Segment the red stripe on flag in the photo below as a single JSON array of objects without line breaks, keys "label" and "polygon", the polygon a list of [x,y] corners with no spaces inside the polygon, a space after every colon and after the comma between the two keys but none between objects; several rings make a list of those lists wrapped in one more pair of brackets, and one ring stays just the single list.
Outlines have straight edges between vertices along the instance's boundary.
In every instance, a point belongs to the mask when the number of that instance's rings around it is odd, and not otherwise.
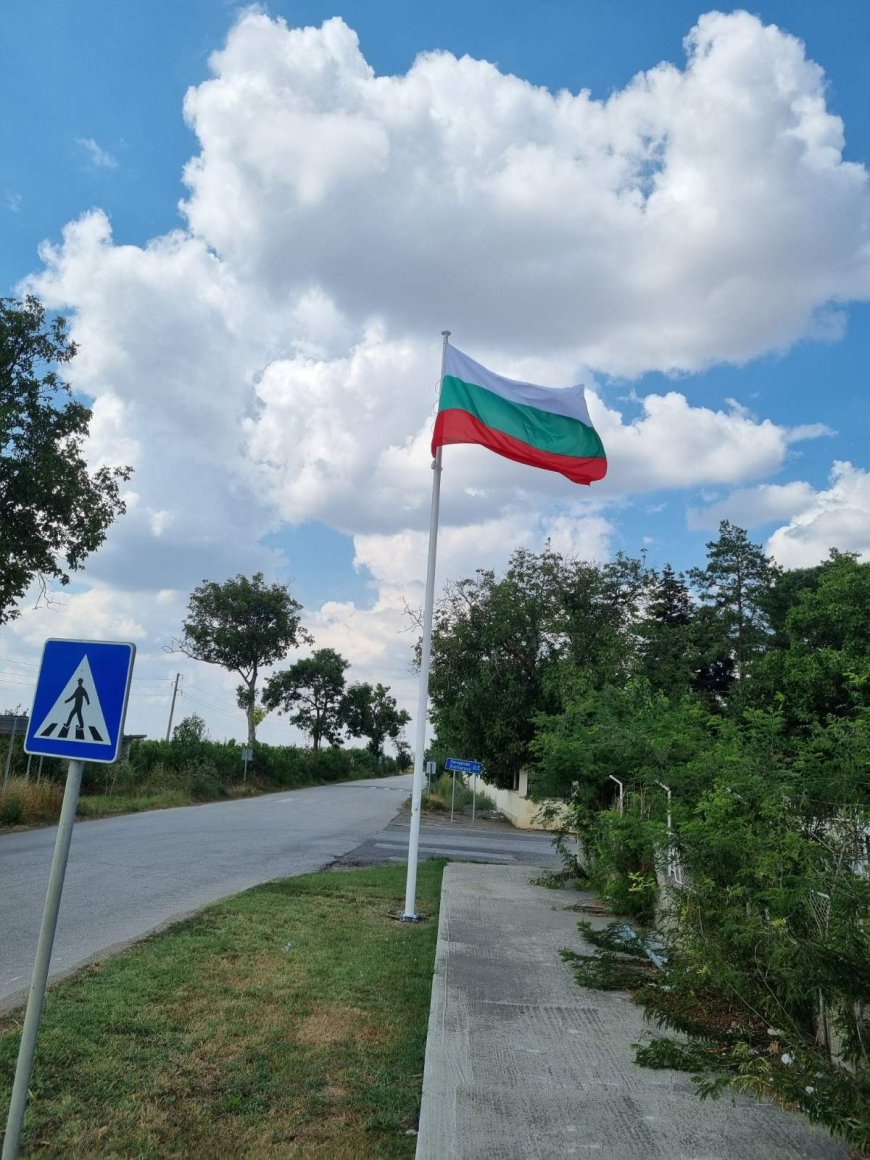
[{"label": "red stripe on flag", "polygon": [[587,484],[605,477],[608,462],[602,457],[573,457],[541,451],[522,441],[488,426],[467,412],[459,409],[447,409],[437,414],[431,447],[433,457],[437,448],[443,445],[469,443],[481,445],[504,457],[534,467],[558,472],[577,484]]}]

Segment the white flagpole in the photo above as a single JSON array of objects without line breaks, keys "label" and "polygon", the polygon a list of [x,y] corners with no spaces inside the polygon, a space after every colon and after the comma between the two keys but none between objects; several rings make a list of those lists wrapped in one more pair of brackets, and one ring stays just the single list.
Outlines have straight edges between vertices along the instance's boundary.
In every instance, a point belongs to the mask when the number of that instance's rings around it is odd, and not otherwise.
[{"label": "white flagpole", "polygon": [[[427,574],[424,603],[422,649],[418,697],[414,771],[406,885],[405,909],[402,917],[403,921],[416,921],[415,902],[422,792],[428,707],[428,689],[431,649],[441,472],[442,468],[442,448],[438,446],[432,466],[433,476]],[[443,383],[450,330],[442,332],[443,342],[439,395]]]}]

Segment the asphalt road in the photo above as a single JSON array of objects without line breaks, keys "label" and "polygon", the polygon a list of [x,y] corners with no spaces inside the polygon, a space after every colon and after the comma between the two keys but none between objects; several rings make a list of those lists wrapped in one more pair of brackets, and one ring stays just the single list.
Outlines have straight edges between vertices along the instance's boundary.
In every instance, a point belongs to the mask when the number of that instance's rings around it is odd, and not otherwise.
[{"label": "asphalt road", "polygon": [[[51,966],[51,977],[67,972],[211,902],[268,880],[317,870],[376,836],[392,820],[411,791],[411,775],[310,788],[246,799],[76,823],[74,829]],[[56,830],[52,827],[0,836],[0,1004],[12,1002],[29,986]]]},{"label": "asphalt road", "polygon": [[[518,831],[508,822],[479,817],[473,825],[468,816],[457,815],[452,823],[446,815],[424,815],[420,830],[419,859],[438,856],[456,860],[533,866],[557,869],[561,865],[548,833]],[[404,811],[380,832],[338,860],[342,865],[354,866],[406,862],[409,837],[409,811]]]}]

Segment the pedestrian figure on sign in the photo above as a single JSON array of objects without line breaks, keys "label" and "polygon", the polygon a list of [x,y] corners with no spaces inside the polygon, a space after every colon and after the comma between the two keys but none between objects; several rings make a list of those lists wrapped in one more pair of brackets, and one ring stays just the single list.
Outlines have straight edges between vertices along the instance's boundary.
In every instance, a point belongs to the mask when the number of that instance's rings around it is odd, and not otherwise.
[{"label": "pedestrian figure on sign", "polygon": [[90,702],[88,694],[84,687],[84,683],[83,678],[78,678],[78,686],[71,695],[64,703],[74,702],[73,707],[65,724],[64,728],[68,729],[74,717],[78,717],[77,734],[84,731],[84,722],[82,712],[82,705],[85,701],[89,706]]}]

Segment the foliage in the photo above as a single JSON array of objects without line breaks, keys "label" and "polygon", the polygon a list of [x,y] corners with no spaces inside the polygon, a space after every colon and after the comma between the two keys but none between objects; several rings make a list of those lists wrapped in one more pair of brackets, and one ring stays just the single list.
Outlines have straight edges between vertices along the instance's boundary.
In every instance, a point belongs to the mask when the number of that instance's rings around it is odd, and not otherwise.
[{"label": "foliage", "polygon": [[649,923],[654,919],[657,891],[654,863],[656,848],[662,844],[661,826],[649,821],[640,811],[629,810],[623,814],[613,810],[598,811],[587,835],[586,846],[591,860],[590,883],[614,912],[630,916],[643,923]]},{"label": "foliage", "polygon": [[642,563],[622,557],[601,567],[564,558],[548,547],[541,555],[521,549],[514,553],[502,580],[486,569],[450,585],[435,612],[430,683],[433,722],[438,732],[438,751],[471,754],[486,764],[489,779],[500,788],[512,788],[520,769],[528,762],[539,715],[559,712],[561,687],[559,674],[564,666],[582,670],[593,684],[603,684],[612,676],[625,677],[634,646],[625,628],[636,613],[648,576]]},{"label": "foliage", "polygon": [[575,979],[579,986],[601,990],[631,990],[641,986],[648,981],[654,970],[650,963],[645,963],[631,956],[623,956],[607,951],[597,950],[590,954],[578,954],[564,948],[560,953],[562,959],[570,963],[574,972]]},{"label": "foliage", "polygon": [[130,467],[104,466],[90,472],[83,453],[92,412],[76,398],[54,368],[71,362],[77,347],[68,339],[65,321],[58,316],[48,324],[43,305],[31,295],[22,301],[0,297],[0,528],[0,625],[19,615],[16,606],[34,580],[44,592],[52,579],[68,585],[71,571],[79,570],[87,557],[103,543],[109,526],[125,509],[119,485],[131,477]]},{"label": "foliage", "polygon": [[173,730],[172,740],[179,744],[196,744],[205,740],[207,735],[205,720],[199,715],[194,713],[183,718]]},{"label": "foliage", "polygon": [[660,1037],[647,1044],[635,1044],[635,1061],[638,1065],[657,1070],[662,1069],[701,1073],[728,1067],[728,1061],[717,1047],[702,1044],[696,1041],[680,1041],[667,1037]]},{"label": "foliage", "polygon": [[689,574],[703,604],[710,611],[708,661],[714,661],[727,648],[734,661],[736,681],[743,682],[751,659],[761,651],[770,633],[770,625],[765,609],[765,598],[779,571],[758,546],[750,543],[745,531],[724,520],[720,523],[718,540],[707,543],[708,559],[706,567],[691,569]]},{"label": "foliage", "polygon": [[[646,985],[639,992],[651,1018],[690,1037],[684,1048],[670,1043],[643,1049],[646,1061],[678,1060],[700,1072],[700,1090],[714,1094],[726,1087],[765,1092],[799,1107],[857,1147],[870,1137],[870,875],[870,564],[836,552],[816,568],[783,574],[741,530],[723,521],[704,566],[689,570],[692,588],[668,566],[653,574],[641,559],[598,566],[567,561],[552,552],[515,554],[503,578],[485,572],[449,587],[436,628],[433,680],[438,735],[432,754],[464,753],[482,757],[505,785],[524,764],[536,793],[548,798],[566,871],[584,875],[613,911],[658,925],[666,966],[659,986]],[[574,962],[584,985],[631,986],[625,946],[607,945]]]},{"label": "foliage", "polygon": [[750,684],[751,699],[756,704],[770,703],[773,697],[781,698],[783,710],[793,728],[802,729],[832,717],[845,718],[870,705],[870,569],[850,555],[835,552],[808,576],[796,591],[796,601],[784,614],[779,632],[780,647],[770,650],[756,667]]},{"label": "foliage", "polygon": [[440,811],[449,811],[452,806],[457,813],[471,813],[473,807],[480,814],[495,809],[495,802],[484,792],[478,789],[476,796],[471,784],[458,774],[455,779],[448,773],[444,773],[432,783],[428,794],[424,794],[423,803],[425,809]]},{"label": "foliage", "polygon": [[332,648],[316,650],[311,657],[301,659],[288,669],[274,674],[266,683],[262,699],[266,708],[288,714],[290,722],[311,736],[313,749],[318,750],[324,740],[330,744],[339,744],[342,726],[341,708],[345,687],[345,672],[350,663]]},{"label": "foliage", "polygon": [[339,709],[340,720],[352,737],[368,737],[368,750],[378,759],[382,758],[384,744],[388,739],[398,746],[401,740],[401,731],[411,718],[407,711],[398,709],[395,698],[391,696],[389,688],[379,683],[374,686],[364,682],[351,685],[343,696]]},{"label": "foliage", "polygon": [[649,585],[648,600],[638,620],[638,673],[670,699],[679,699],[691,690],[699,664],[694,646],[693,611],[689,587],[682,576],[675,573],[670,565],[665,565],[660,575],[652,574]]},{"label": "foliage", "polygon": [[261,669],[282,659],[290,648],[311,639],[300,621],[301,605],[291,595],[287,586],[277,583],[267,585],[261,572],[249,578],[239,574],[221,584],[206,580],[191,593],[181,639],[175,642],[175,647],[189,657],[236,672],[242,678],[241,701],[248,720],[248,744],[256,742],[256,721],[255,716],[257,683]]},{"label": "foliage", "polygon": [[[108,765],[85,763],[79,815],[97,817],[154,808],[163,808],[236,796],[242,792],[259,793],[399,773],[397,762],[388,756],[379,761],[368,749],[310,749],[256,744],[247,782],[242,786],[241,746],[235,742],[197,741],[188,737],[169,742],[136,740],[127,760]],[[10,778],[7,805],[0,794],[0,826],[55,821],[59,813],[67,763],[47,759],[41,781]]]},{"label": "foliage", "polygon": [[59,816],[63,795],[63,786],[44,778],[39,783],[19,777],[10,777],[5,789],[0,789],[0,825],[12,826],[21,824],[28,825],[52,821]]}]

